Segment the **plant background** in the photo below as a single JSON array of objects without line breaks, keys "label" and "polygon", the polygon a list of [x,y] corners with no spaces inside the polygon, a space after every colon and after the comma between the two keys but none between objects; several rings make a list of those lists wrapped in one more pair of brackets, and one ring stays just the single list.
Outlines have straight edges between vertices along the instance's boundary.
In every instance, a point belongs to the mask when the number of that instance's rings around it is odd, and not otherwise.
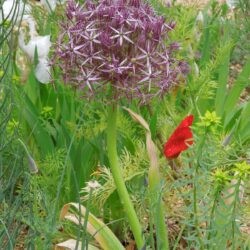
[{"label": "plant background", "polygon": [[[248,249],[250,216],[249,205],[249,182],[244,176],[245,189],[243,202],[238,199],[239,186],[233,184],[235,163],[249,160],[250,124],[249,80],[250,72],[249,42],[250,27],[249,16],[249,3],[242,0],[233,12],[224,4],[220,5],[213,1],[202,7],[203,20],[197,20],[199,9],[193,7],[174,4],[174,7],[168,8],[156,1],[150,1],[156,10],[168,19],[174,19],[178,24],[171,38],[180,42],[183,47],[178,56],[188,60],[192,70],[188,78],[161,101],[156,100],[149,106],[139,107],[135,101],[130,104],[131,109],[142,116],[149,123],[153,139],[159,150],[161,169],[165,182],[163,189],[172,249]],[[53,84],[45,85],[38,82],[34,75],[34,64],[28,61],[17,46],[18,33],[14,19],[1,26],[1,49],[0,130],[0,245],[4,249],[51,249],[55,244],[73,235],[80,240],[84,234],[80,228],[73,228],[66,222],[59,221],[59,213],[63,204],[73,201],[84,203],[81,198],[87,193],[79,193],[88,181],[95,177],[105,188],[93,194],[88,205],[89,209],[104,220],[125,244],[131,244],[131,235],[109,171],[106,152],[105,136],[107,109],[101,102],[87,102],[71,89],[61,83],[59,69],[53,69]],[[148,232],[148,216],[149,212],[146,175],[149,162],[145,146],[145,135],[143,129],[133,121],[126,111],[121,110],[119,115],[118,130],[119,135],[118,148],[128,187],[145,231]],[[189,113],[193,113],[196,118],[194,126],[195,145],[175,162],[167,162],[162,153],[162,145],[182,118]],[[34,5],[32,9],[36,21],[39,35],[51,34],[51,40],[55,41],[59,31],[57,25],[63,17],[64,6],[58,6],[55,12],[49,13],[40,6]],[[208,125],[209,129],[201,122],[207,111],[215,111],[221,122]],[[40,171],[33,175],[30,170],[30,160],[19,140],[23,141]],[[229,182],[223,180],[218,186],[218,170],[228,173]],[[231,197],[232,201],[227,205],[225,199]],[[225,197],[219,196],[220,192],[225,192]],[[25,75],[21,66],[28,70]],[[194,187],[196,187],[196,196],[194,200]],[[195,214],[196,201],[199,206]],[[88,235],[87,240],[91,242],[92,238]],[[233,191],[227,196],[228,189]],[[147,238],[151,237],[149,232]]]}]

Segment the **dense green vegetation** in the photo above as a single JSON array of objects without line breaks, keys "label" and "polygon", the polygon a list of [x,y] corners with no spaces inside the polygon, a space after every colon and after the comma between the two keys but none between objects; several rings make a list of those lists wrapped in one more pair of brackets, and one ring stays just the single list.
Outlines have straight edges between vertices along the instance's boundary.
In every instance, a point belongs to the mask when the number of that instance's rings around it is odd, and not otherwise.
[{"label": "dense green vegetation", "polygon": [[[239,0],[234,8],[212,1],[202,9],[174,4],[170,7],[153,0],[151,4],[158,15],[164,16],[167,22],[174,21],[176,26],[169,36],[170,41],[178,41],[181,48],[174,54],[177,59],[189,63],[189,73],[185,76],[161,98],[154,98],[145,105],[140,105],[137,99],[120,98],[115,118],[107,98],[111,91],[96,94],[95,98],[88,98],[81,92],[64,83],[62,69],[54,62],[50,69],[50,82],[46,85],[37,80],[37,66],[44,60],[53,60],[58,39],[62,31],[59,26],[65,18],[65,4],[58,4],[55,10],[48,11],[42,4],[26,3],[35,21],[36,36],[50,35],[51,47],[46,43],[50,55],[41,57],[38,46],[30,58],[20,47],[20,32],[25,34],[24,43],[32,39],[30,19],[25,19],[22,2],[14,2],[11,15],[3,18],[4,1],[0,3],[0,187],[0,249],[54,249],[56,245],[69,239],[74,239],[79,249],[124,249],[129,246],[133,249],[153,249],[250,249],[250,243],[250,100],[249,96],[250,84],[250,7],[247,0]],[[191,113],[195,119],[192,124],[193,144],[177,157],[169,159],[164,155],[164,145],[179,123]],[[131,228],[130,210],[121,201],[121,196],[112,165],[112,160],[118,165],[142,232],[139,236],[145,248],[140,247],[140,239],[134,241],[136,229]],[[112,151],[112,142],[115,146],[116,152]]]}]

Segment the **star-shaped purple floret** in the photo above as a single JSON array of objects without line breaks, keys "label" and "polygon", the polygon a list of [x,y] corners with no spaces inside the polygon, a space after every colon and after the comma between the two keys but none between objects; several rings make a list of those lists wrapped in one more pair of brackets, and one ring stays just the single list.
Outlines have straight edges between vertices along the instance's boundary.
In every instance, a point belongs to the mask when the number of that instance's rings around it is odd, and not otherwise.
[{"label": "star-shaped purple floret", "polygon": [[175,28],[175,22],[166,23],[163,17],[157,16],[152,8],[141,0],[99,0],[98,2],[91,0],[86,0],[84,5],[80,5],[73,0],[69,0],[66,11],[66,15],[67,19],[62,23],[62,31],[56,46],[55,56],[53,62],[57,64],[62,70],[64,80],[72,84],[87,93],[89,88],[91,95],[97,91],[102,91],[106,89],[106,84],[110,84],[118,91],[112,91],[115,93],[114,98],[138,98],[141,103],[147,102],[155,96],[161,96],[169,90],[171,86],[177,84],[182,77],[179,75],[186,75],[188,71],[187,64],[174,58],[174,53],[179,47],[178,43],[169,41],[168,33]]}]

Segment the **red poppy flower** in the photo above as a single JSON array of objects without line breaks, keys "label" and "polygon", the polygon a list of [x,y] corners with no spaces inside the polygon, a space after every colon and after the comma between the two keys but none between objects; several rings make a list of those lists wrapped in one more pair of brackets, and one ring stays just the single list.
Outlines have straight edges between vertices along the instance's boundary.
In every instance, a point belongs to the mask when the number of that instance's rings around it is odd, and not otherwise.
[{"label": "red poppy flower", "polygon": [[173,159],[178,157],[181,152],[186,150],[189,146],[193,144],[193,135],[191,130],[190,127],[192,124],[194,119],[193,115],[189,115],[184,119],[182,121],[172,134],[164,146],[164,152],[165,156],[169,159]]}]

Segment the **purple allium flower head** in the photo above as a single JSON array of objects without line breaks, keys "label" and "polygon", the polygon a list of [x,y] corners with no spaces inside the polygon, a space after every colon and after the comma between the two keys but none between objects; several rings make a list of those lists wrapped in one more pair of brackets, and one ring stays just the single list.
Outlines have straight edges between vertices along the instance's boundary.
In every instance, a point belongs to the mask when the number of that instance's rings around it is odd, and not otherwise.
[{"label": "purple allium flower head", "polygon": [[89,94],[94,94],[98,91],[104,91],[108,84],[112,85],[114,98],[120,98],[125,97],[130,99],[137,98],[143,103],[148,102],[153,96],[161,96],[168,91],[170,87],[178,83],[188,71],[188,67],[186,63],[176,59],[173,54],[179,47],[178,43],[169,41],[168,34],[175,26],[174,22],[166,23],[163,17],[157,16],[153,9],[147,4],[139,0],[99,0],[97,3],[91,0],[86,0],[85,5],[80,5],[73,0],[69,0],[66,11],[66,20],[61,24],[62,31],[57,42],[55,56],[53,62],[61,68],[65,82],[73,85]]}]

